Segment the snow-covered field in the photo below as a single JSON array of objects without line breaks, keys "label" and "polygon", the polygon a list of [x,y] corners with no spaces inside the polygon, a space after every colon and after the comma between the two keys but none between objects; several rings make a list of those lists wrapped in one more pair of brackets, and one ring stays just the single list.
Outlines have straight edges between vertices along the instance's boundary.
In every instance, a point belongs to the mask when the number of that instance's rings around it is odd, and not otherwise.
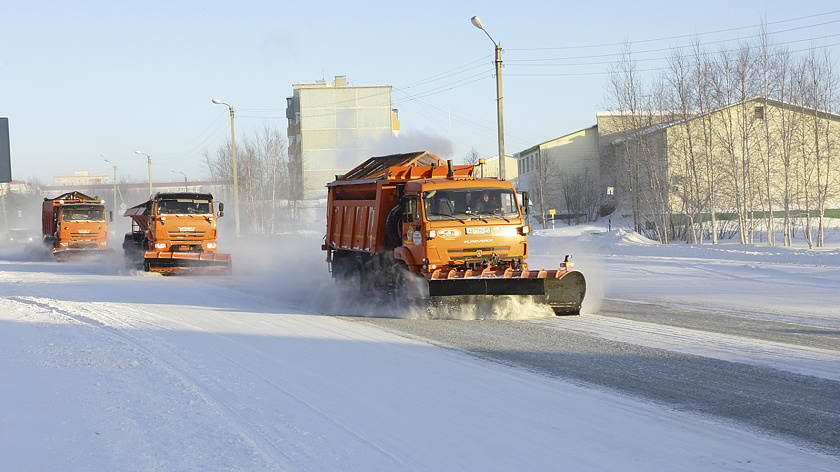
[{"label": "snow-covered field", "polygon": [[[331,315],[365,312],[333,292],[320,249],[320,234],[292,238],[221,242],[233,254],[235,275],[228,278],[155,276],[122,273],[117,261],[85,264],[61,264],[24,257],[16,247],[2,248],[0,271],[0,471],[81,471],[426,470],[687,470],[840,470],[840,460],[722,422],[483,360]],[[725,243],[717,246],[656,245],[626,232],[596,226],[539,231],[532,238],[532,266],[552,267],[568,252],[589,280],[589,292],[578,329],[588,334],[699,355],[773,367],[840,382],[840,349],[812,348],[621,320],[597,315],[603,299],[747,312],[754,318],[795,323],[840,332],[840,237],[832,233],[829,248],[814,250]],[[540,324],[545,313],[521,314]]]}]

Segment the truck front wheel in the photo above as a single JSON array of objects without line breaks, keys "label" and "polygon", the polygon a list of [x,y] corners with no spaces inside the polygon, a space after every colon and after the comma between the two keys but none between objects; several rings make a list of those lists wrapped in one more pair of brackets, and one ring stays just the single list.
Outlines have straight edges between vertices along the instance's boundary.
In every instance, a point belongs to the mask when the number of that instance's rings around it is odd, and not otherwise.
[{"label": "truck front wheel", "polygon": [[392,281],[390,293],[392,299],[396,306],[403,308],[411,309],[419,307],[426,303],[429,297],[428,288],[428,283],[425,278],[411,273],[407,264],[402,261],[395,261],[392,270]]},{"label": "truck front wheel", "polygon": [[135,236],[131,233],[125,235],[123,245],[125,263],[127,269],[132,270],[130,269],[138,270],[145,267],[143,266],[145,250],[143,248],[143,244],[146,240],[144,237],[141,241],[137,241]]}]

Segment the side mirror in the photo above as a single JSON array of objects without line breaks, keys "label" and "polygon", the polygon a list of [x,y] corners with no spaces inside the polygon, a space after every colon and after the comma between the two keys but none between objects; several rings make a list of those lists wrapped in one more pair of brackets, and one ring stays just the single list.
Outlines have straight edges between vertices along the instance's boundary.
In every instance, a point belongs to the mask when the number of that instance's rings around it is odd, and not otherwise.
[{"label": "side mirror", "polygon": [[223,217],[224,215],[224,203],[220,202],[218,205],[218,217]]},{"label": "side mirror", "polygon": [[405,223],[413,223],[416,217],[411,211],[416,209],[416,197],[412,196],[402,196],[400,199],[400,206],[402,207],[403,211],[402,221]]},{"label": "side mirror", "polygon": [[522,191],[522,213],[525,215],[529,214],[529,207],[530,205],[528,192],[524,191],[523,193]]},{"label": "side mirror", "polygon": [[111,211],[113,210],[109,211],[109,222],[113,222],[113,211]]}]

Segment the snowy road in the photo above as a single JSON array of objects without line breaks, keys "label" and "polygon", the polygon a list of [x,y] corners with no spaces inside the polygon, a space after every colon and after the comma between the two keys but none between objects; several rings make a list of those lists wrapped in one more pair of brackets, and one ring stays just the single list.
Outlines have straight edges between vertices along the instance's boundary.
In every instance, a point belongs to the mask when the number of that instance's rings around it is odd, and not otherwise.
[{"label": "snowy road", "polygon": [[[471,321],[363,319],[369,323],[488,359],[542,373],[553,377],[586,383],[663,404],[670,408],[714,416],[817,447],[840,456],[840,350],[836,349],[836,334],[817,334],[810,338],[825,338],[819,344],[835,343],[835,349],[826,349],[668,325],[675,313],[693,320],[701,319],[721,332],[737,331],[730,322],[737,317],[729,316],[721,322],[708,312],[634,303],[606,301],[602,308],[609,307],[609,316],[588,314],[579,317],[545,318],[517,321]],[[622,315],[631,317],[640,310],[646,313],[647,322],[623,319]],[[772,333],[777,327],[770,324],[765,328]]]},{"label": "snowy road", "polygon": [[[0,260],[0,452],[4,470],[214,470],[606,470],[837,470],[839,460],[760,429],[720,420],[726,416],[689,405],[681,412],[666,400],[653,402],[615,393],[606,383],[501,363],[338,316],[324,316],[317,313],[353,314],[349,301],[331,298],[324,272],[314,269],[290,275],[275,264],[260,265],[261,254],[235,256],[235,268],[250,267],[249,272],[227,279],[127,275],[110,266]],[[515,321],[390,320],[421,326],[453,326],[462,331],[499,330],[481,341],[488,351],[508,336],[507,330],[522,327],[522,333],[543,333],[545,343],[559,336],[584,340],[574,354],[583,364],[609,358],[628,369],[624,377],[655,384],[661,379],[631,361],[650,354],[678,377],[682,367],[700,359],[711,367],[734,363],[683,351],[697,348],[702,339],[678,341],[680,327],[664,323],[656,337],[638,327],[635,340],[610,338],[625,332],[618,317],[584,316],[573,318],[538,318]],[[791,375],[807,379],[807,384],[836,386],[830,360],[806,353],[782,370],[755,363],[744,364],[743,377],[774,371],[780,385]],[[542,346],[521,345],[510,348],[510,354],[531,353],[538,359]],[[689,375],[681,379],[685,393],[698,386]],[[805,345],[809,352],[831,355],[831,348]],[[669,337],[679,348],[651,344]],[[552,327],[574,322],[580,331]],[[295,257],[323,259],[316,251]],[[618,356],[616,346],[629,349]]]}]

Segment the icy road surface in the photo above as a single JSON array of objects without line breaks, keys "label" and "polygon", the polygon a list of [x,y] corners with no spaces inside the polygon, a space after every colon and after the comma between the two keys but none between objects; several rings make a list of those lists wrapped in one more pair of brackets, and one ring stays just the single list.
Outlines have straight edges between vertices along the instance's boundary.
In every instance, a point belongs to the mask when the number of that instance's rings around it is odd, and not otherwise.
[{"label": "icy road surface", "polygon": [[[357,314],[325,289],[322,266],[311,265],[294,274],[258,266],[259,256],[234,255],[234,269],[240,271],[252,262],[250,273],[224,278],[160,277],[122,274],[111,265],[0,260],[0,455],[3,471],[162,470],[244,471],[265,470],[425,470],[815,470],[836,471],[839,459],[711,417],[684,412],[524,369],[493,362],[368,325],[318,313]],[[322,253],[312,251],[312,258],[322,263]]]}]

